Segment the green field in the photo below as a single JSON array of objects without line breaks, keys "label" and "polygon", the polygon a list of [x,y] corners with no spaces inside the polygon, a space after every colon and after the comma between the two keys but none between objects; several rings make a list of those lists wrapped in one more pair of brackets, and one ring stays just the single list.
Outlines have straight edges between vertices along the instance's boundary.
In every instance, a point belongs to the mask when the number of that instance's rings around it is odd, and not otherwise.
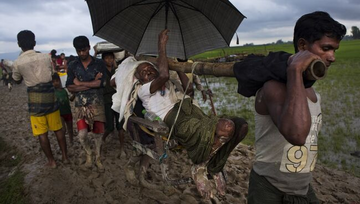
[{"label": "green field", "polygon": [[[344,170],[350,172],[356,176],[360,176],[360,159],[349,155],[354,151],[360,151],[360,57],[360,40],[342,41],[339,51],[336,51],[336,62],[331,66],[325,79],[317,82],[314,87],[321,95],[322,100],[323,124],[319,138],[319,161],[323,164]],[[250,130],[248,135],[243,143],[250,145],[254,145],[254,110],[253,105],[255,97],[247,98],[237,94],[237,82],[235,78],[212,77],[208,76],[209,85],[214,93],[214,101],[218,114],[223,115],[235,115],[243,117],[249,122]],[[207,59],[215,57],[223,57],[225,51],[226,55],[244,53],[258,53],[265,54],[270,51],[285,51],[290,52],[294,49],[291,44],[285,44],[281,45],[257,46],[228,48],[223,50],[218,50],[198,55],[193,59]],[[201,104],[200,95],[197,91],[197,97],[202,107],[206,112],[210,112],[210,108],[209,103]]]},{"label": "green field", "polygon": [[[283,51],[291,53],[294,53],[294,49],[293,44],[280,44],[278,45],[272,44],[270,45],[265,45],[245,46],[231,47],[222,49],[218,49],[194,56],[190,59],[198,60],[199,59],[208,59],[222,57],[234,54],[240,54],[244,53],[249,54],[251,53],[256,54],[267,54],[270,52]],[[340,49],[336,51],[336,57],[339,61],[343,60],[354,59],[360,59],[360,40],[348,40],[340,42]]]}]

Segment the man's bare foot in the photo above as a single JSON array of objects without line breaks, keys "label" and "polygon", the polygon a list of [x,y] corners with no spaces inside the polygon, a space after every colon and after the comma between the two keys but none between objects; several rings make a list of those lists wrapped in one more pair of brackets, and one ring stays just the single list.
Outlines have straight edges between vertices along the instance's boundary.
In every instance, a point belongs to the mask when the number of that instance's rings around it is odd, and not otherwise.
[{"label": "man's bare foot", "polygon": [[197,189],[201,196],[205,198],[206,199],[213,198],[213,193],[211,188],[211,184],[207,177],[207,170],[205,165],[201,164],[199,165],[193,165],[191,169],[191,171],[192,177],[196,185]]},{"label": "man's bare foot", "polygon": [[105,171],[105,169],[101,162],[100,158],[96,158],[96,162],[95,163],[97,167],[99,172],[101,173]]},{"label": "man's bare foot", "polygon": [[86,154],[86,161],[84,165],[85,168],[90,168],[92,165],[92,158],[91,154],[89,155],[90,154]]},{"label": "man's bare foot", "polygon": [[52,168],[53,169],[57,168],[56,162],[54,161],[49,161],[46,165],[45,163],[45,167]]},{"label": "man's bare foot", "polygon": [[226,193],[226,182],[222,172],[219,172],[215,174],[214,173],[213,177],[216,187],[217,190],[220,195],[224,196]]},{"label": "man's bare foot", "polygon": [[70,164],[70,162],[68,158],[64,159],[62,161],[63,164]]},{"label": "man's bare foot", "polygon": [[126,178],[129,183],[133,185],[137,185],[139,181],[137,180],[135,171],[134,167],[135,169],[135,164],[130,162],[128,162],[125,167],[124,169]]}]

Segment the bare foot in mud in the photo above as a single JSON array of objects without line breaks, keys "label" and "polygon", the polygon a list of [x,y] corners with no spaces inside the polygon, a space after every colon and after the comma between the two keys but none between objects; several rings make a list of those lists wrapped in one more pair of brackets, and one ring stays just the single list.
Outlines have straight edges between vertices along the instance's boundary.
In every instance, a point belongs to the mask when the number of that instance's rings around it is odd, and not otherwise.
[{"label": "bare foot in mud", "polygon": [[126,178],[126,179],[130,184],[134,185],[138,185],[138,181],[136,177],[135,168],[135,164],[133,164],[129,162],[125,167],[124,170]]},{"label": "bare foot in mud", "polygon": [[213,196],[212,187],[210,182],[207,177],[207,170],[205,165],[193,165],[191,169],[191,171],[192,177],[194,181],[198,191],[203,198],[208,199],[213,198]]},{"label": "bare foot in mud", "polygon": [[57,168],[56,162],[54,161],[50,161],[44,165],[45,167],[54,169]]},{"label": "bare foot in mud", "polygon": [[96,161],[96,163],[95,163],[97,167],[98,171],[98,172],[102,173],[105,172],[105,169],[102,163],[101,162],[100,158],[97,158]]},{"label": "bare foot in mud", "polygon": [[63,159],[62,162],[64,164],[70,164],[70,160],[68,159]]},{"label": "bare foot in mud", "polygon": [[226,193],[226,182],[222,172],[220,172],[214,175],[213,176],[214,181],[216,186],[217,192],[222,196],[224,196]]}]

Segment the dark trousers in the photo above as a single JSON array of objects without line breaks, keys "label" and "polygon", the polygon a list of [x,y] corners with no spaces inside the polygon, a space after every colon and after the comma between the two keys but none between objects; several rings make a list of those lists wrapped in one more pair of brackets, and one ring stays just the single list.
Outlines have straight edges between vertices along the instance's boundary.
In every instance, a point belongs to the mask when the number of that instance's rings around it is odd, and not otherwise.
[{"label": "dark trousers", "polygon": [[259,175],[253,170],[252,170],[250,174],[248,194],[248,204],[318,204],[319,202],[311,185],[309,183],[309,189],[307,195],[301,196],[293,195],[289,195],[279,190],[274,186],[264,177]]}]

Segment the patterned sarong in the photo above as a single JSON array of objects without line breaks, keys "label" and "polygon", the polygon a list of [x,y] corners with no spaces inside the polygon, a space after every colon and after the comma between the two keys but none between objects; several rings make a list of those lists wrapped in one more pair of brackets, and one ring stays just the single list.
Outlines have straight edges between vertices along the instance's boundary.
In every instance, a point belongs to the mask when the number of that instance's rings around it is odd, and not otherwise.
[{"label": "patterned sarong", "polygon": [[56,103],[55,90],[51,81],[47,83],[43,83],[30,87],[27,88],[28,96],[28,102],[29,112],[31,116],[43,116],[58,110],[59,106],[57,102]]},{"label": "patterned sarong", "polygon": [[88,124],[91,130],[93,129],[93,125],[94,121],[102,122],[106,122],[106,120],[104,107],[105,106],[101,105],[90,104],[86,106],[76,107],[75,108],[75,117],[77,120],[78,121],[82,119],[84,119],[86,123],[87,124]]}]

